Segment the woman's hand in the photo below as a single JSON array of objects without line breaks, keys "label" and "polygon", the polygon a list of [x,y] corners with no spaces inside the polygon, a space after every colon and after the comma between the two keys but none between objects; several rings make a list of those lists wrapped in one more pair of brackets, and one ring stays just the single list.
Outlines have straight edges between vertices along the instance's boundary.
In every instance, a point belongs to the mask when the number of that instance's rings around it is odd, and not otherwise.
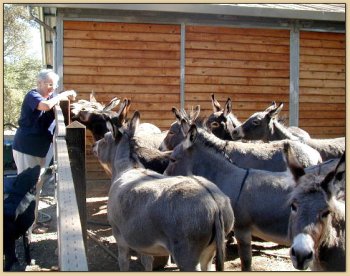
[{"label": "woman's hand", "polygon": [[68,90],[66,91],[65,91],[59,94],[61,97],[61,99],[64,99],[75,100],[75,98],[77,95],[77,93],[73,90]]}]

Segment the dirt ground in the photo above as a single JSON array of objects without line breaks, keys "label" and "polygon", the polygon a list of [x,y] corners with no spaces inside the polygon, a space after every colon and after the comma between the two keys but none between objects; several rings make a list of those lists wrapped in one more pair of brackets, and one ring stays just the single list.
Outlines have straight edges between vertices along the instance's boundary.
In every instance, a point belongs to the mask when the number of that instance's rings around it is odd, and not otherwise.
[{"label": "dirt ground", "polygon": [[[117,247],[116,242],[107,223],[106,216],[106,208],[109,185],[100,185],[99,187],[87,187],[87,205],[88,223],[87,254],[89,271],[99,271],[108,272],[119,271],[116,257],[117,255]],[[38,235],[32,234],[31,255],[33,260],[32,265],[26,266],[23,256],[23,248],[21,239],[17,241],[17,251],[19,262],[12,269],[12,271],[58,271],[57,240],[57,235],[55,189],[53,181],[44,184],[39,207],[40,211],[51,216],[49,231],[47,233]],[[289,257],[288,248],[269,242],[253,241],[253,254],[252,267],[253,271],[296,271],[293,267]],[[227,249],[225,265],[225,270],[230,271],[240,271],[240,262],[237,251],[237,246],[235,243],[227,244]],[[143,267],[135,254],[131,258],[130,271],[143,271]],[[176,271],[178,270],[175,264],[171,264],[159,270],[164,271]]]}]

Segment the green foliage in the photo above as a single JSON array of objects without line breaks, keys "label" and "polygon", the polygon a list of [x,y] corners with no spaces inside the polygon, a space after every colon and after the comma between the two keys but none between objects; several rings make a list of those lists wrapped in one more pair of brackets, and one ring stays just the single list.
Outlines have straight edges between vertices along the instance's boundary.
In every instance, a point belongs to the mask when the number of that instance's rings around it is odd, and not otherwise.
[{"label": "green foliage", "polygon": [[41,67],[41,61],[36,59],[30,58],[23,58],[15,63],[6,64],[4,67],[4,123],[11,123],[18,126],[18,120],[19,118],[21,105],[25,94],[30,90],[36,86],[36,76]]},{"label": "green foliage", "polygon": [[30,38],[31,36],[30,30],[33,26],[33,23],[29,21],[27,7],[20,5],[15,5],[5,4],[4,7],[4,91],[3,89],[4,97],[4,123],[11,123],[18,126],[18,120],[20,113],[21,105],[25,94],[31,89],[36,86],[36,76],[41,68],[41,60],[31,56],[28,50],[32,47]]}]

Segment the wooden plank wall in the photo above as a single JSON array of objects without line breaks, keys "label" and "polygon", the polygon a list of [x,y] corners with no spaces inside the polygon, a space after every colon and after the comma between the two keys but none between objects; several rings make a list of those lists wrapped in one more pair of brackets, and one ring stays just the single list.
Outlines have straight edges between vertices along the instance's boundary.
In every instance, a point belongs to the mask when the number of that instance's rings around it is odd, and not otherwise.
[{"label": "wooden plank wall", "polygon": [[[107,22],[64,21],[64,77],[63,81],[65,89],[73,89],[77,91],[79,99],[88,99],[91,91],[95,91],[97,100],[107,103],[115,96],[122,98],[126,97],[130,98],[132,103],[130,113],[138,109],[141,114],[141,121],[153,123],[162,128],[166,128],[174,121],[171,106],[180,104],[180,25],[134,24]],[[108,179],[98,162],[91,152],[92,139],[90,134],[87,140],[87,177],[89,181],[96,179]]]},{"label": "wooden plank wall", "polygon": [[300,32],[300,99],[299,126],[309,132],[312,137],[323,138],[328,138],[345,136],[346,117],[345,88],[345,34],[306,32]]},{"label": "wooden plank wall", "polygon": [[186,26],[186,66],[185,105],[188,109],[192,105],[201,104],[201,114],[208,115],[212,112],[210,94],[214,93],[222,106],[229,96],[233,102],[233,113],[242,121],[246,120],[251,114],[259,110],[263,110],[270,105],[271,101],[284,102],[282,116],[288,117],[289,109],[289,30],[252,29],[206,26]]},{"label": "wooden plank wall", "polygon": [[[180,107],[180,25],[137,24],[108,22],[64,21],[64,88],[77,90],[79,99],[88,99],[91,91],[95,91],[98,100],[106,103],[115,96],[132,98],[131,111],[140,110],[142,121],[153,123],[162,129],[167,129],[174,120],[174,116],[170,110],[172,106]],[[222,106],[229,96],[233,102],[233,112],[242,122],[257,110],[263,110],[273,101],[285,103],[282,114],[288,125],[289,109],[289,81],[290,35],[289,30],[280,30],[186,25],[185,49],[185,108],[188,109],[200,103],[202,116],[208,116],[212,111],[210,94],[214,93]],[[315,137],[336,137],[345,135],[345,34],[301,32],[300,39],[300,115],[299,125]],[[87,131],[87,180],[108,180],[90,149],[92,144],[91,135]]]}]

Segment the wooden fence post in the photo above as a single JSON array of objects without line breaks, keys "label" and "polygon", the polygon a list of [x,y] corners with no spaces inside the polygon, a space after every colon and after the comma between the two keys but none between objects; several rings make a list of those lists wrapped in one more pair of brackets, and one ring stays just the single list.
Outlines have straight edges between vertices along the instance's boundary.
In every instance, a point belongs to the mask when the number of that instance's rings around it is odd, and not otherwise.
[{"label": "wooden fence post", "polygon": [[66,139],[72,174],[74,184],[76,193],[76,198],[78,206],[81,223],[83,238],[86,249],[87,247],[87,223],[86,200],[86,167],[85,162],[86,158],[85,153],[85,148],[86,142],[85,137],[86,131],[86,127],[77,121],[75,121],[66,127]]},{"label": "wooden fence post", "polygon": [[59,106],[60,104],[60,107],[62,111],[64,118],[64,123],[66,127],[71,122],[70,119],[70,101],[68,100],[61,100]]}]

